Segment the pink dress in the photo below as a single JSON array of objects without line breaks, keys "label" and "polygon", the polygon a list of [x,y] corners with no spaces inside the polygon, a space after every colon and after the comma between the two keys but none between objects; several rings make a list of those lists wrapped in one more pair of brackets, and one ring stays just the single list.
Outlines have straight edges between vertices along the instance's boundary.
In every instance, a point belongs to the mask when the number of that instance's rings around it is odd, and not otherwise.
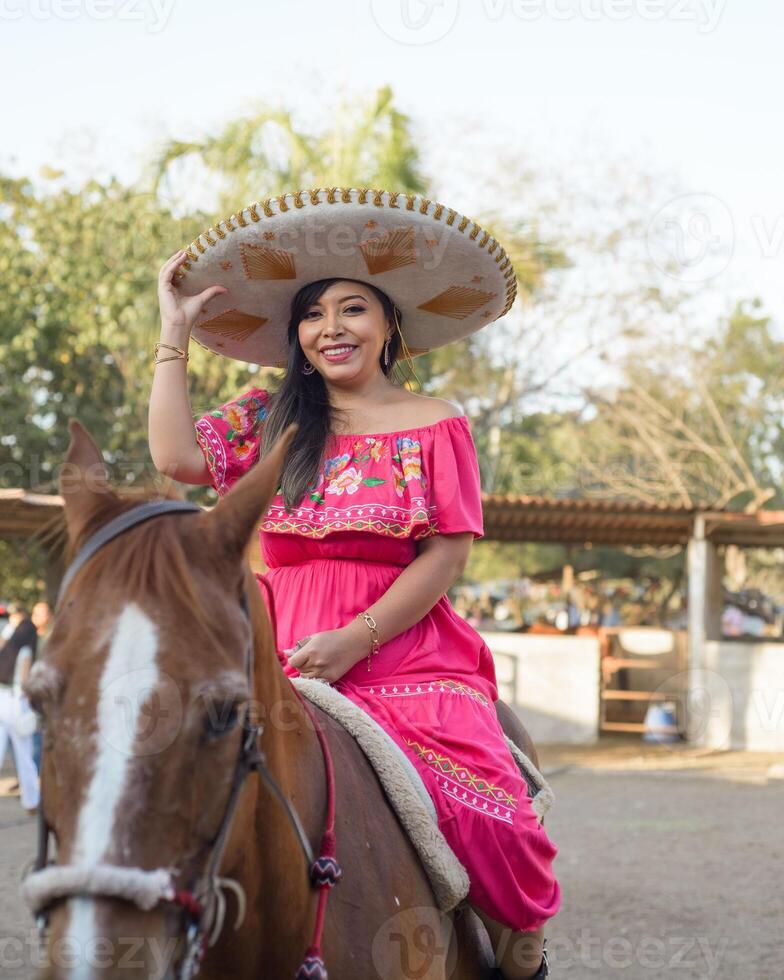
[{"label": "pink dress", "polygon": [[[506,744],[492,702],[498,697],[492,653],[475,629],[460,617],[444,594],[421,621],[380,646],[369,673],[365,657],[332,685],[374,717],[387,730],[416,766],[435,804],[440,828],[468,872],[471,883],[468,899],[491,917],[516,930],[535,930],[558,912],[561,890],[550,866],[558,851],[532,809],[525,783]],[[317,485],[290,514],[285,511],[281,494],[276,495],[261,523],[261,546],[275,603],[278,651],[286,675],[298,675],[281,651],[292,647],[297,639],[321,631],[341,628],[379,599],[417,554],[416,541],[433,534],[472,531],[475,539],[483,536],[479,467],[467,416],[456,416],[430,425],[388,433],[330,436]],[[223,495],[258,458],[261,427],[270,393],[253,388],[196,421],[196,432],[218,493]]]}]

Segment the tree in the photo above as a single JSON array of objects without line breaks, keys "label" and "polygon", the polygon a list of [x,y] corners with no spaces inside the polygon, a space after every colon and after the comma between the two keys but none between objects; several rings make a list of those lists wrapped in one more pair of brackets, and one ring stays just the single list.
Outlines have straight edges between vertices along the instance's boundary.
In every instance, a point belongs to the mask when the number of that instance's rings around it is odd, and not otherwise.
[{"label": "tree", "polygon": [[580,474],[592,492],[629,497],[651,503],[670,503],[690,507],[698,505],[753,511],[767,505],[782,503],[781,463],[784,446],[784,389],[778,344],[771,331],[771,318],[757,313],[759,303],[739,303],[714,336],[693,350],[668,345],[627,359],[623,386],[610,396],[586,385],[586,394],[597,413],[592,421],[580,427]]}]

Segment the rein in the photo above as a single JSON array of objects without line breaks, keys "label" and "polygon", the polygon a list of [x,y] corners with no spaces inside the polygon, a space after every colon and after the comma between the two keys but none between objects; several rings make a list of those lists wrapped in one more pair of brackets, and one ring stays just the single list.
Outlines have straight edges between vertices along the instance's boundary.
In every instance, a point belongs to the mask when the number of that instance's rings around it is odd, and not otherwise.
[{"label": "rein", "polygon": [[[176,974],[177,980],[190,980],[198,974],[208,946],[213,946],[220,934],[226,912],[222,887],[234,891],[240,908],[235,930],[243,923],[245,908],[245,893],[237,881],[217,876],[244,783],[250,772],[257,772],[284,808],[292,824],[308,866],[311,885],[319,891],[314,933],[294,980],[328,980],[320,949],[328,891],[343,875],[336,859],[334,770],[328,743],[315,713],[299,692],[293,688],[316,730],[324,760],[327,795],[327,824],[316,859],[299,816],[268,768],[265,756],[258,743],[264,726],[248,722],[236,764],[226,808],[203,873],[193,889],[176,888],[173,879],[180,872],[175,868],[146,870],[108,865],[58,865],[47,857],[51,830],[46,820],[42,801],[38,811],[37,855],[31,872],[25,877],[21,891],[36,917],[40,939],[45,940],[51,908],[59,900],[76,896],[121,898],[146,911],[165,901],[182,909],[187,917],[185,952]],[[202,508],[192,502],[163,499],[145,502],[112,519],[85,542],[66,571],[60,585],[55,606],[55,613],[75,575],[103,546],[126,531],[151,518],[167,514],[202,512]],[[251,698],[254,693],[254,652],[252,628],[245,653],[245,669]],[[255,576],[267,590],[271,600],[273,636],[277,636],[271,587],[263,576]],[[250,626],[247,589],[239,601]]]}]

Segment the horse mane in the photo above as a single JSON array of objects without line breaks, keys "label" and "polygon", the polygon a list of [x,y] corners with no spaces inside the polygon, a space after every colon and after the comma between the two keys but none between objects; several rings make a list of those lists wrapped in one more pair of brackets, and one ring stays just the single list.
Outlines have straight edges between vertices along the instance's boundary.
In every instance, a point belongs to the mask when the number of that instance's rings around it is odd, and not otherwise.
[{"label": "horse mane", "polygon": [[[178,519],[164,516],[140,524],[117,540],[118,547],[102,549],[92,558],[85,574],[97,577],[108,573],[118,579],[129,597],[151,594],[160,596],[186,610],[194,623],[212,644],[219,646],[226,641],[198,592],[176,523]],[[141,487],[96,494],[94,507],[76,536],[69,540],[64,510],[42,530],[39,539],[51,554],[60,553],[65,568],[69,565],[85,541],[101,527],[117,516],[149,500],[163,498],[184,501],[184,496],[170,485],[166,489]]]}]

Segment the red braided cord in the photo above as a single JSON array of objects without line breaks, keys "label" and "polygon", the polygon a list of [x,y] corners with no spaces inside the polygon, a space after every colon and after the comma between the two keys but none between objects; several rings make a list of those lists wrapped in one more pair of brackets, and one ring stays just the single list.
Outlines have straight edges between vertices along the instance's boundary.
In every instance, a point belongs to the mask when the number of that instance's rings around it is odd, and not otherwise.
[{"label": "red braided cord", "polygon": [[[327,799],[327,825],[320,844],[319,857],[336,858],[335,809],[335,786],[333,761],[327,740],[320,723],[309,703],[292,684],[294,692],[313,722],[319,740],[324,762]],[[320,956],[320,951],[329,885],[319,885],[319,892],[316,919],[312,940],[306,955]],[[270,598],[271,619],[276,651],[277,653],[277,626],[275,612],[274,595],[271,587],[265,576],[258,573],[254,573],[259,583],[265,587]]]},{"label": "red braided cord", "polygon": [[187,890],[180,890],[175,892],[173,902],[182,907],[197,921],[203,913],[203,908],[192,892]]}]

